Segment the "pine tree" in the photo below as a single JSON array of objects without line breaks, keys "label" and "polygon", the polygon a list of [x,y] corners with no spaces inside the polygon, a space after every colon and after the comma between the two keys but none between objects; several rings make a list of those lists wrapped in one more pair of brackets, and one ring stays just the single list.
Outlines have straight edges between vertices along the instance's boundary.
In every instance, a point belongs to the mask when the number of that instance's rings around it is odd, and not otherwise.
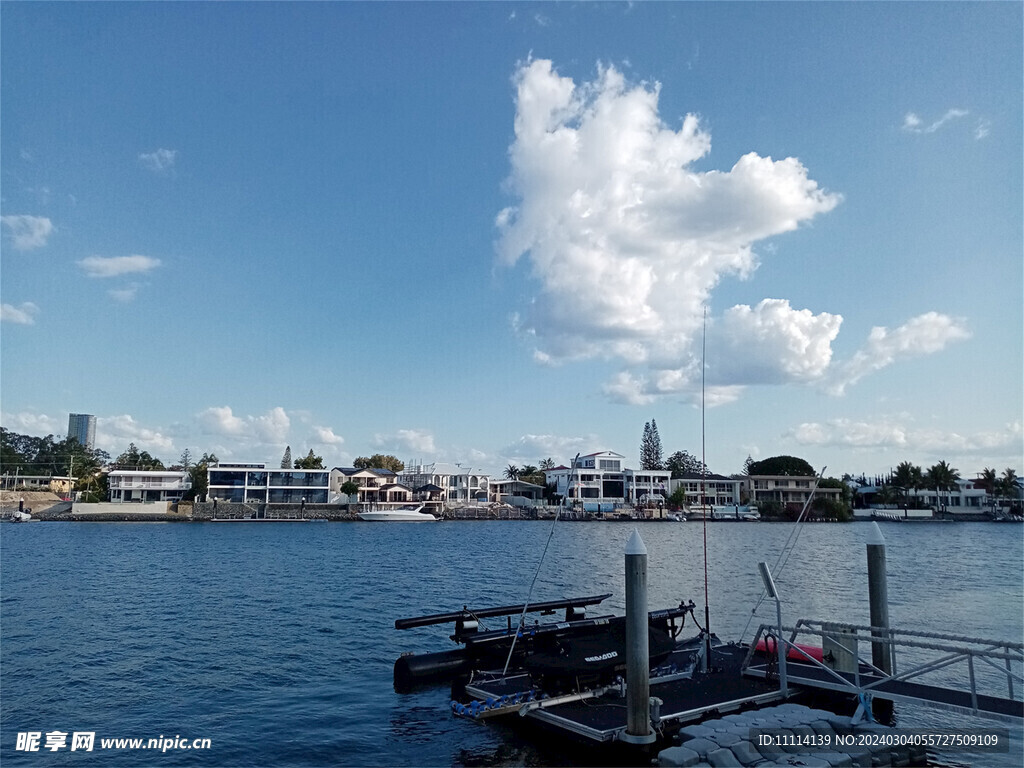
[{"label": "pine tree", "polygon": [[293,468],[290,446],[289,444],[286,449],[282,458],[281,465],[281,469],[289,469]]},{"label": "pine tree", "polygon": [[640,460],[641,468],[647,470],[655,470],[663,468],[662,449],[660,438],[655,420],[645,423],[640,452]]}]

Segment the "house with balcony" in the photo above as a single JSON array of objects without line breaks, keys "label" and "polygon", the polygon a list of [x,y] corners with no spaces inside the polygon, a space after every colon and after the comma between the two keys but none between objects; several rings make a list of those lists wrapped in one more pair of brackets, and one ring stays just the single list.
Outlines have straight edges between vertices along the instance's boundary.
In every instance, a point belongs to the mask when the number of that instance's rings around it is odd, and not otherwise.
[{"label": "house with balcony", "polygon": [[685,499],[684,504],[689,507],[711,506],[715,507],[736,506],[741,504],[741,494],[744,483],[743,479],[731,478],[717,474],[711,473],[704,475],[700,473],[684,473],[678,478],[671,479],[671,492],[674,493],[678,488],[682,488]]},{"label": "house with balcony", "polygon": [[108,475],[108,499],[112,503],[178,502],[191,487],[191,479],[187,471],[169,471],[113,470]]},{"label": "house with balcony", "polygon": [[449,506],[456,505],[470,505],[487,502],[490,494],[489,488],[491,481],[488,473],[457,463],[434,462],[427,464],[411,464],[398,474],[398,481],[419,494],[429,487],[440,489],[431,491],[433,498]]},{"label": "house with balcony", "polygon": [[615,507],[627,504],[664,506],[668,491],[671,475],[668,470],[636,470],[625,468],[623,455],[610,451],[603,451],[579,457],[575,470],[563,465],[544,471],[547,484],[555,484],[555,493],[573,503],[579,499],[585,510],[597,512],[612,511]]},{"label": "house with balcony", "polygon": [[268,469],[265,463],[247,463],[221,462],[208,467],[208,500],[253,504],[328,504],[329,474],[326,470]]},{"label": "house with balcony", "polygon": [[[755,505],[762,502],[778,502],[785,506],[789,505],[801,507],[807,502],[817,479],[815,476],[754,475],[747,475],[742,480],[742,491],[746,494],[750,504]],[[815,498],[823,498],[838,502],[842,500],[842,488],[819,487],[814,492]]]},{"label": "house with balcony", "polygon": [[409,502],[413,497],[413,489],[399,480],[397,475],[391,470],[375,468],[335,467],[330,471],[330,487],[332,498],[346,498],[340,487],[349,481],[359,486],[355,495],[358,503],[385,503],[389,502],[402,503]]}]

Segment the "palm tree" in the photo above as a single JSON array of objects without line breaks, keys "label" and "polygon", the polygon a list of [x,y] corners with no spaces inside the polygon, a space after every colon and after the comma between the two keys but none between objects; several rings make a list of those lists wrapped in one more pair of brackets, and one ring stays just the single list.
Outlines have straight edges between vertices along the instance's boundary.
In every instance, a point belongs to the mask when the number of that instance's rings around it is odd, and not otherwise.
[{"label": "palm tree", "polygon": [[909,505],[909,495],[910,491],[920,489],[922,481],[922,473],[920,467],[911,464],[910,462],[904,461],[899,464],[896,469],[891,478],[892,484],[903,492],[904,502],[905,507]]},{"label": "palm tree", "polygon": [[979,473],[975,483],[979,486],[983,488],[991,498],[991,506],[994,511],[1000,490],[999,479],[995,469],[986,467]]},{"label": "palm tree", "polygon": [[950,491],[956,488],[960,477],[958,470],[949,466],[947,462],[943,460],[929,468],[925,476],[925,486],[931,488],[935,488],[937,492],[937,503],[941,497],[940,491]]},{"label": "palm tree", "polygon": [[1017,500],[1019,491],[1017,483],[1018,479],[1015,471],[1011,468],[1006,468],[996,483],[996,489],[1000,497],[1006,497],[1011,499],[1011,506]]},{"label": "palm tree", "polygon": [[504,473],[504,478],[511,480],[516,480],[520,476],[521,470],[517,466],[513,464],[509,464]]}]

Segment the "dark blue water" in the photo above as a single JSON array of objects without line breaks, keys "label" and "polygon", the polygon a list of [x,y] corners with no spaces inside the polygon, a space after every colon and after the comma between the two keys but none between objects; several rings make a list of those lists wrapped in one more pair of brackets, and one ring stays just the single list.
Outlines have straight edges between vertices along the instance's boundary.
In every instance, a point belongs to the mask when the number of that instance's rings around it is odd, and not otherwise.
[{"label": "dark blue water", "polygon": [[[550,523],[507,521],[417,525],[356,523],[236,524],[38,523],[0,528],[0,761],[5,765],[326,765],[359,766],[550,765],[572,760],[551,741],[451,717],[445,688],[398,696],[391,687],[392,663],[402,653],[452,648],[441,627],[399,632],[392,627],[396,618],[473,606],[522,602],[552,528]],[[1024,581],[1021,527],[986,524],[890,524],[883,527],[887,539],[891,625],[1019,641],[1024,635]],[[868,624],[865,543],[867,524],[806,526],[786,570],[778,578],[787,624],[802,617]],[[623,549],[633,526],[614,523],[557,523],[533,594],[537,600],[612,591],[606,607],[623,611]],[[712,627],[724,639],[738,639],[761,588],[755,563],[774,560],[791,530],[789,525],[720,523],[707,526]],[[648,549],[651,609],[703,598],[703,540],[699,523],[641,526]],[[17,732],[95,731],[95,751],[17,752]],[[158,752],[99,750],[99,738],[210,738],[210,750]],[[962,727],[959,715],[903,709],[896,713],[901,725]],[[751,626],[774,620],[774,608],[764,605]]]}]

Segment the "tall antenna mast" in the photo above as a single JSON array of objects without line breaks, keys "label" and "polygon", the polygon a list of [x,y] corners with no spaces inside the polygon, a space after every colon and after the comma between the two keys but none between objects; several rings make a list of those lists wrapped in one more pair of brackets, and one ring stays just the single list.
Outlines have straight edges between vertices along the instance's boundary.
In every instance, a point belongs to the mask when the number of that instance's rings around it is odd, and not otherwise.
[{"label": "tall antenna mast", "polygon": [[706,527],[708,512],[706,489],[707,470],[706,457],[705,424],[705,382],[706,360],[706,305],[703,312],[702,343],[701,370],[701,449],[702,470],[701,501],[703,515],[704,584],[705,608],[705,646],[702,667],[703,671],[707,672],[710,664],[711,644],[711,634],[709,614],[707,531]]}]

